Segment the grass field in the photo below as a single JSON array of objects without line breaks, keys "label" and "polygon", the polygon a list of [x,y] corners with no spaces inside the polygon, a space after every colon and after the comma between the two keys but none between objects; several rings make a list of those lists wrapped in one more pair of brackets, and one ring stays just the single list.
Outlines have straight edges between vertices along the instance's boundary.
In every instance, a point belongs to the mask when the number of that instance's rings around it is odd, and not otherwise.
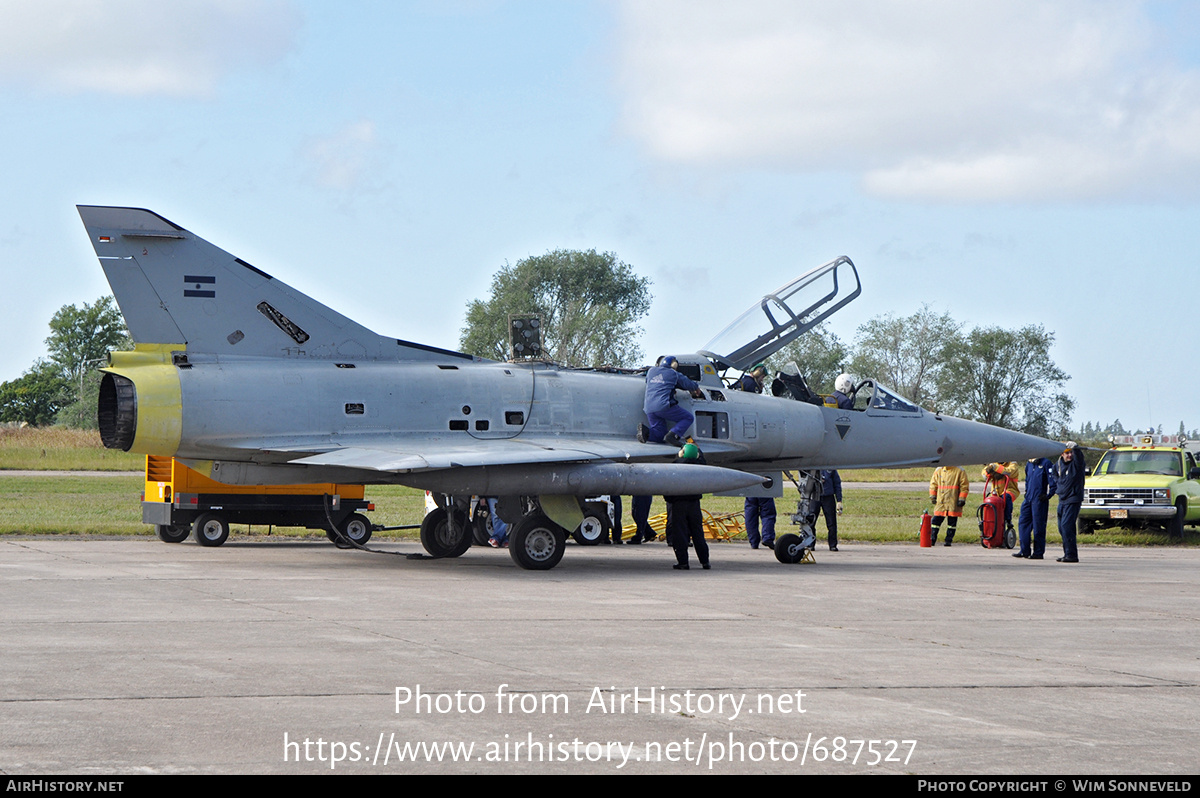
[{"label": "grass field", "polygon": [[[141,523],[140,496],[143,484],[141,477],[119,475],[98,477],[4,476],[4,470],[143,471],[144,456],[104,449],[96,431],[0,427],[0,534],[152,534],[151,528]],[[846,541],[916,541],[921,512],[929,506],[926,492],[862,488],[845,490],[845,514],[839,520],[839,536]],[[368,486],[366,497],[378,506],[369,516],[374,524],[386,526],[418,525],[425,512],[422,491],[398,486]],[[928,468],[843,470],[843,480],[854,482],[927,482],[932,471]],[[1102,530],[1091,536],[1080,536],[1081,543],[1117,545],[1174,545],[1165,534]],[[977,476],[982,467],[967,467],[974,489],[965,509],[959,541],[978,543],[975,511],[981,497]],[[741,513],[741,498],[708,496],[703,508],[714,514]],[[324,535],[320,532],[289,528],[232,526],[233,534]],[[795,508],[796,491],[786,483],[784,499],[778,500],[780,533],[790,529],[789,515]],[[1048,545],[1060,545],[1054,522],[1056,504],[1051,501]],[[1200,533],[1189,527],[1183,545],[1200,545]],[[415,530],[375,533],[386,536],[416,537]],[[666,512],[660,497],[651,509],[652,514]],[[625,523],[630,523],[627,501]],[[824,540],[823,521],[819,525]]]},{"label": "grass field", "polygon": [[[0,475],[0,535],[29,534],[153,534],[151,527],[141,523],[140,496],[143,483],[139,477],[123,476],[16,477]],[[844,494],[845,514],[838,520],[841,540],[875,542],[917,541],[920,513],[929,506],[925,494],[919,491],[852,489]],[[367,496],[378,508],[368,514],[374,524],[388,526],[418,524],[424,513],[424,492],[397,486],[367,486]],[[1131,533],[1110,530],[1079,538],[1082,544],[1133,545],[1171,545],[1165,534]],[[960,522],[959,542],[975,546],[979,541],[974,511],[980,499],[978,492],[969,499],[964,517]],[[232,526],[234,535],[302,535],[323,536],[323,532],[289,528]],[[708,496],[702,506],[711,513],[741,513],[741,498]],[[793,489],[778,501],[780,534],[792,528],[787,516],[795,507],[795,493]],[[1055,530],[1053,501],[1048,539],[1051,548],[1060,542]],[[380,536],[416,537],[416,530],[375,533]],[[1200,534],[1188,528],[1186,545],[1200,545]],[[665,506],[659,497],[651,509],[652,514],[665,512]],[[624,522],[630,522],[628,498]],[[819,531],[824,541],[824,524],[819,522]]]},{"label": "grass field", "polygon": [[0,427],[0,470],[75,470],[120,471],[143,470],[145,460],[144,456],[103,448],[98,431],[74,430],[60,427],[38,428]]}]

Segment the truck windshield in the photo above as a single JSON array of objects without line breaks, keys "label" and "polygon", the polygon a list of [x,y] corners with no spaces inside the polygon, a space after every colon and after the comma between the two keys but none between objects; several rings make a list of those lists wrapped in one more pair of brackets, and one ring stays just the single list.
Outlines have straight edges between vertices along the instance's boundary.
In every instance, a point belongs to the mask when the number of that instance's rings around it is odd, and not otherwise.
[{"label": "truck windshield", "polygon": [[1149,474],[1182,477],[1182,466],[1179,452],[1161,451],[1108,451],[1098,464],[1094,472],[1095,476],[1123,474]]}]

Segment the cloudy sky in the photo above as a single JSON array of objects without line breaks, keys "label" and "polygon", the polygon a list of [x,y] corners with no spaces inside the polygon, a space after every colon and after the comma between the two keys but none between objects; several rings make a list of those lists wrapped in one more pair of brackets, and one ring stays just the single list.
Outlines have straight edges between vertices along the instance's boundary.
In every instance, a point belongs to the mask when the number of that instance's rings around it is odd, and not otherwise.
[{"label": "cloudy sky", "polygon": [[693,351],[766,290],[843,253],[856,260],[864,295],[834,320],[833,329],[848,340],[863,320],[882,313],[911,314],[924,302],[970,325],[1044,325],[1055,333],[1054,359],[1073,377],[1066,388],[1079,402],[1074,421],[1200,426],[1196,329],[1200,222],[1200,5],[1189,2],[1028,1],[652,2],[317,2],[274,0],[6,0],[0,4],[0,141],[4,151],[0,222],[1,380],[14,379],[45,351],[46,322],[59,306],[93,300],[110,292],[74,210],[75,204],[130,205],[152,209],[381,333],[447,347],[456,347],[467,300],[485,296],[493,273],[505,263],[558,247],[610,250],[654,282],[644,352]]}]

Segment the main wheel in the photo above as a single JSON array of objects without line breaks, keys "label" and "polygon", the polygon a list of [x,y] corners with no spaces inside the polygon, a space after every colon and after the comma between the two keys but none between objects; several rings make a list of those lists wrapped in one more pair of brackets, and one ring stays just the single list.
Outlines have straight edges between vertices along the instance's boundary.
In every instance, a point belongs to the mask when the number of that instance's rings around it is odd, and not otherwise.
[{"label": "main wheel", "polygon": [[197,517],[193,525],[193,532],[198,543],[203,546],[212,547],[220,546],[227,540],[229,533],[229,525],[221,516],[215,513],[205,513]]},{"label": "main wheel", "polygon": [[530,570],[550,570],[561,560],[565,546],[566,535],[564,530],[540,512],[534,512],[524,516],[512,527],[509,542],[510,555],[519,567]]},{"label": "main wheel", "polygon": [[156,531],[157,535],[163,542],[174,543],[179,543],[185,540],[191,532],[191,528],[186,525],[179,526],[175,525],[168,526],[164,525],[156,525]]},{"label": "main wheel", "polygon": [[800,536],[790,533],[777,536],[774,545],[774,553],[777,560],[782,563],[789,564],[799,563],[802,559],[805,551]]},{"label": "main wheel", "polygon": [[454,511],[452,524],[448,522],[448,512],[444,509],[438,508],[427,514],[421,523],[420,536],[423,547],[432,557],[445,558],[459,557],[470,548],[473,538],[473,533],[465,514],[460,511]]},{"label": "main wheel", "polygon": [[590,546],[597,545],[608,537],[611,530],[611,523],[608,517],[607,506],[603,503],[586,503],[584,509],[584,517],[579,527],[571,535],[577,544]]},{"label": "main wheel", "polygon": [[490,512],[476,508],[475,515],[471,522],[471,526],[474,545],[487,546],[491,535],[491,516]]},{"label": "main wheel", "polygon": [[1167,526],[1167,531],[1171,537],[1177,537],[1182,541],[1184,533],[1184,522],[1187,511],[1187,499],[1181,496],[1175,501],[1176,514],[1170,521]]}]

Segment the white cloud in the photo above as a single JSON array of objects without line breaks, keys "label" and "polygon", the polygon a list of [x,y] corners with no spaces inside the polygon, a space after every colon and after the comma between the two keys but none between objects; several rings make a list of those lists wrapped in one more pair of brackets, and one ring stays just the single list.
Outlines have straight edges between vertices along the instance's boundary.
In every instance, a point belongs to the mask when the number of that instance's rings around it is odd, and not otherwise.
[{"label": "white cloud", "polygon": [[380,147],[374,123],[368,120],[361,120],[344,127],[329,137],[315,141],[306,148],[305,154],[315,169],[314,180],[321,187],[339,190],[349,190],[359,187],[360,183],[371,175]]},{"label": "white cloud", "polygon": [[1152,198],[1193,194],[1200,178],[1200,72],[1175,65],[1159,55],[1160,36],[1139,3],[1072,0],[1048,3],[1037,0],[842,0],[838,2],[666,0],[649,3],[631,1],[622,6],[621,57],[625,128],[656,157],[678,162],[779,167],[808,171],[848,171],[860,174],[865,188],[875,195],[940,200],[1045,200],[1116,197]]},{"label": "white cloud", "polygon": [[70,92],[91,91],[120,95],[204,96],[211,93],[220,77],[240,67],[273,62],[289,50],[299,25],[299,15],[289,0],[40,0],[6,0],[0,7],[0,81]]}]

